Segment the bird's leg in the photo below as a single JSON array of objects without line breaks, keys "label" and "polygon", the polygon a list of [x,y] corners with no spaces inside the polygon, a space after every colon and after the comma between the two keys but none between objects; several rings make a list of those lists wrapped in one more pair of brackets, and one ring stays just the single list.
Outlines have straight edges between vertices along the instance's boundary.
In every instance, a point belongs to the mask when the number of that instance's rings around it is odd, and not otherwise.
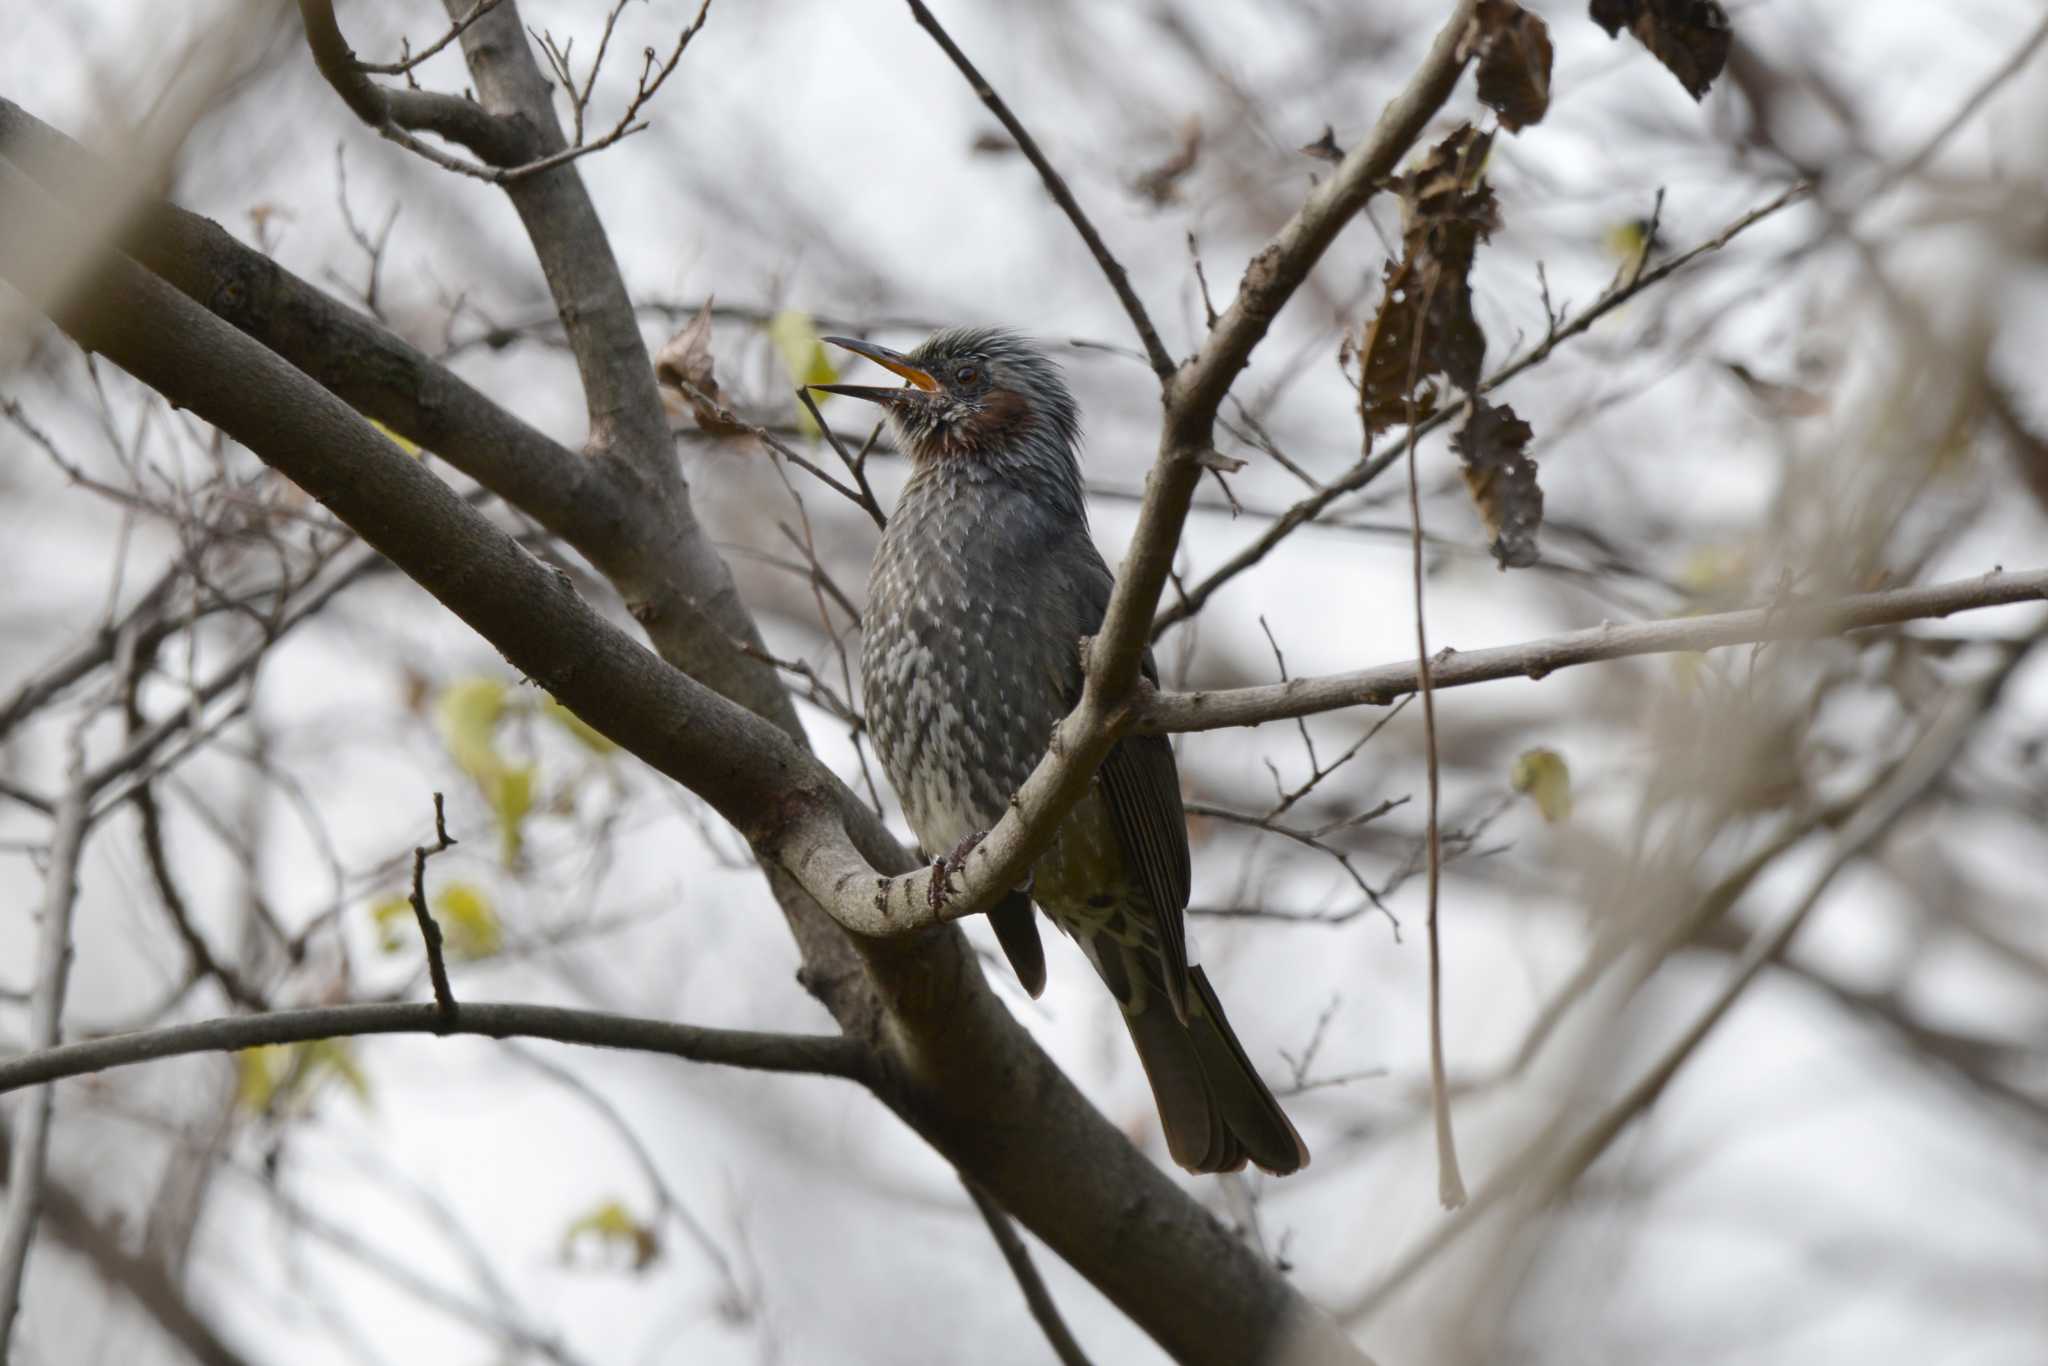
[{"label": "bird's leg", "polygon": [[950,884],[953,873],[962,869],[966,858],[987,836],[988,831],[976,831],[963,838],[948,855],[936,858],[932,862],[932,877],[928,892],[928,906],[936,914],[942,910],[950,893]]}]

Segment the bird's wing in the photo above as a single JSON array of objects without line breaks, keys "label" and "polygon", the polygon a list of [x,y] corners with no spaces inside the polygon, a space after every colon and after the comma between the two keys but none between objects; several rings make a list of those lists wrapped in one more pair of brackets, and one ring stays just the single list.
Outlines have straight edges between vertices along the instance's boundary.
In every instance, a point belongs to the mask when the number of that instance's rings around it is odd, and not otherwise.
[{"label": "bird's wing", "polygon": [[[1177,1019],[1186,1022],[1189,971],[1183,915],[1191,893],[1191,859],[1176,760],[1170,742],[1162,735],[1137,735],[1118,740],[1097,775],[1125,859],[1155,913],[1167,992]],[[1086,603],[1083,635],[1099,630],[1113,586],[1113,577],[1090,546],[1089,564],[1082,567],[1079,598]],[[1155,684],[1159,677],[1149,649],[1142,662],[1143,675]],[[1081,678],[1077,651],[1073,668],[1072,701],[1078,701]]]}]

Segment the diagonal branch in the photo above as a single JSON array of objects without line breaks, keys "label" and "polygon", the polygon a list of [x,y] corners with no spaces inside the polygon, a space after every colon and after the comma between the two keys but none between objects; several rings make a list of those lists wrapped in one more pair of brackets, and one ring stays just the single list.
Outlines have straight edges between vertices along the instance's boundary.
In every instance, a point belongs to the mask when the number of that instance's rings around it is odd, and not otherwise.
[{"label": "diagonal branch", "polygon": [[1177,368],[1129,280],[1127,272],[1107,246],[1061,176],[1011,109],[920,0],[907,0],[914,19],[931,36],[1010,135],[1039,174],[1052,198],[1066,215],[1094,257],[1128,315],[1142,343],[1149,364],[1163,386],[1170,386]]}]

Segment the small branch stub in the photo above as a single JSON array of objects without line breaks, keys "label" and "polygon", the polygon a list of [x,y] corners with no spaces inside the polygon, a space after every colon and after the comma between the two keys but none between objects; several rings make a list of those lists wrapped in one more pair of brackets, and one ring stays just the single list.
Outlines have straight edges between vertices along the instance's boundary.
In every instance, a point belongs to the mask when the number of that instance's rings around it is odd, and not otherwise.
[{"label": "small branch stub", "polygon": [[454,996],[446,968],[441,928],[429,909],[424,887],[426,860],[459,843],[446,832],[444,793],[434,792],[433,797],[436,844],[415,847],[412,883],[409,899],[423,938],[430,979],[441,1025],[439,1032],[445,1033],[453,1030],[458,1024],[459,1006]]}]

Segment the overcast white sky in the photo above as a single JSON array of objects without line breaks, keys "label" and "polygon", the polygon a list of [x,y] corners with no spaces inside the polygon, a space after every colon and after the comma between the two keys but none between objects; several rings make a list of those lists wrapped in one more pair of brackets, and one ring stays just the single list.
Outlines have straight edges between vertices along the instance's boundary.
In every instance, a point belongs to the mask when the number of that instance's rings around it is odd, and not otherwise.
[{"label": "overcast white sky", "polygon": [[[563,1229],[603,1199],[655,1203],[628,1147],[585,1097],[483,1042],[366,1042],[372,1104],[333,1094],[284,1140],[281,1189],[471,1305],[501,1304],[588,1363],[1042,1362],[1047,1350],[950,1171],[882,1109],[838,1082],[729,1073],[533,1046],[603,1095],[719,1250],[708,1257],[672,1222],[650,1273],[563,1263]],[[1532,1274],[1514,1346],[1548,1360],[1581,1333],[1619,1361],[2038,1363],[2048,1351],[2042,1128],[1993,1122],[1929,1074],[1904,1068],[1817,993],[1776,982],[1747,1000],[1599,1174],[1646,1184],[1649,1213],[1595,1219]],[[1049,339],[1131,340],[1117,303],[1021,158],[974,150],[993,122],[901,6],[721,0],[642,134],[581,164],[636,296],[944,322],[1003,321]],[[363,589],[267,666],[260,707],[330,830],[363,994],[409,981],[410,959],[381,959],[366,915],[381,863],[419,840],[430,791],[446,786],[464,847],[434,868],[487,885],[526,933],[620,915],[630,925],[553,957],[463,966],[457,990],[753,1028],[827,1028],[756,874],[715,860],[683,808],[634,777],[613,864],[594,869],[577,823],[535,821],[531,877],[498,866],[483,807],[401,699],[396,663],[433,682],[504,670],[492,651],[413,593],[388,582]],[[1371,124],[1445,5],[1168,4],[1196,40],[1170,42],[1150,6],[954,4],[940,14],[1064,170],[1179,353],[1201,340],[1189,232],[1221,297],[1319,167],[1295,151],[1329,124],[1347,146]],[[1781,252],[1819,230],[1814,209],[1759,227],[1692,284],[1629,308],[1506,396],[1537,428],[1550,516],[1652,551],[1664,576],[1732,545],[1797,562],[1813,526],[1759,524],[1789,467],[1880,434],[1900,358],[1842,254],[1776,273]],[[175,198],[249,238],[252,207],[275,209],[283,264],[346,293],[363,267],[333,211],[339,144],[356,215],[374,226],[399,207],[382,283],[393,323],[436,352],[455,296],[499,322],[544,315],[545,287],[501,193],[430,169],[356,125],[314,74],[291,26],[227,4],[15,3],[0,54],[0,92],[89,142],[150,110],[195,47],[271,59],[193,130],[170,178]],[[1411,1101],[1425,1063],[1420,881],[1397,899],[1406,933],[1371,915],[1337,929],[1198,928],[1241,1035],[1272,1078],[1333,1009],[1316,1074],[1388,1073],[1289,1101],[1319,1161],[1295,1181],[1256,1181],[1262,1226],[1311,1295],[1339,1304],[1439,1224],[1427,1134]],[[1493,152],[1504,223],[1474,277],[1494,364],[1542,329],[1536,262],[1556,300],[1584,304],[1615,272],[1604,236],[1664,194],[1663,240],[1687,247],[1775,193],[1783,163],[1732,143],[1748,125],[1726,89],[1697,106],[1633,44],[1608,42],[1575,1],[1537,0],[1558,45],[1551,117]],[[1640,799],[1635,703],[1672,679],[1655,661],[1445,696],[1445,730],[1569,755],[1581,814],[1560,832],[1519,806],[1492,829],[1484,874],[1451,880],[1444,927],[1454,1072],[1498,1066],[1585,945],[1577,862],[1621,838]],[[258,1362],[495,1361],[472,1327],[294,1227],[263,1193],[261,1136],[242,1134],[194,1246],[195,1294]],[[1887,157],[1918,145],[2034,26],[2035,6],[1998,0],[1774,0],[1735,7],[1741,37],[1778,69],[1820,71]],[[1899,193],[1863,226],[1913,238],[1888,259],[1938,318],[1989,317],[2009,375],[2039,366],[2041,278],[2031,244],[1985,231],[1980,179],[2038,182],[2046,66],[2012,81],[1941,155],[1944,190]],[[1267,678],[1261,615],[1301,674],[1389,661],[1413,650],[1402,540],[1304,533],[1205,614],[1188,678]],[[69,638],[105,598],[113,511],[66,484],[10,430],[0,436],[0,543],[17,581],[0,606],[0,693]],[[1236,392],[1286,383],[1268,427],[1327,476],[1355,456],[1355,410],[1333,360],[1338,322],[1359,320],[1398,210],[1384,199],[1335,248]],[[2040,989],[1948,944],[1925,963],[1893,881],[1868,868],[1846,876],[1803,946],[1869,988],[1905,981],[1952,1025],[2039,1037]],[[196,1058],[66,1090],[55,1167],[113,1210],[142,1208],[158,1179],[147,1115],[190,1121],[223,1105],[227,1065]],[[1458,1111],[1468,1178],[1483,1180],[1606,1059],[1630,1076],[1722,979],[1725,959],[1669,969],[1620,1039],[1568,1039],[1526,1085]],[[1645,584],[1497,573],[1483,553],[1440,561],[1429,590],[1432,643],[1471,649],[1663,610]],[[107,838],[88,859],[71,1027],[121,1018],[175,973],[132,841]],[[1100,987],[1061,942],[1043,1000],[1011,1002],[1107,1113],[1163,1158],[1148,1094]],[[34,1363],[175,1360],[62,1257],[36,1259],[24,1336]],[[1060,347],[1086,411],[1092,477],[1135,488],[1149,455],[1156,399],[1143,367],[1105,350]],[[1919,573],[1928,580],[2041,563],[2043,516],[1991,462],[1939,498],[1988,503]],[[463,352],[457,368],[524,417],[574,444],[584,416],[564,353],[536,346]],[[768,545],[785,496],[751,454],[689,452],[697,500],[721,536]],[[2016,899],[2043,884],[2039,831],[1994,824],[1915,833],[1897,860],[1953,858]],[[1430,1361],[1451,1338],[1474,1259],[1422,1281],[1360,1335],[1385,1362]],[[1262,757],[1300,780],[1299,741],[1277,727],[1186,740],[1191,785],[1265,797]],[[326,855],[278,801],[268,891],[291,924],[337,901]],[[1158,1361],[1151,1343],[1041,1249],[1053,1291],[1098,1363]],[[1759,413],[1716,360],[1738,356],[1770,377],[1824,376],[1834,403],[1822,426],[1791,429]],[[665,47],[695,4],[632,5],[593,117],[608,125],[643,46]],[[1422,790],[1411,716],[1345,782],[1354,809]],[[438,35],[437,6],[342,3],[341,22],[365,56]],[[1325,862],[1269,860],[1251,878],[1275,906],[1344,905],[1349,884]],[[25,963],[37,870],[0,849],[0,965]],[[780,392],[767,341],[737,324],[719,331],[721,378],[748,399]],[[1129,184],[1169,156],[1193,116],[1205,149],[1174,205],[1151,206]],[[1801,156],[1833,157],[1845,140],[1812,93],[1792,93],[1779,132]],[[1189,522],[1187,570],[1213,570],[1261,525],[1206,511]],[[1432,531],[1475,550],[1484,538],[1434,445]],[[858,585],[870,542],[858,516],[811,499],[837,568]],[[602,5],[526,0],[526,22],[594,47]],[[65,441],[93,439],[38,372],[0,376]],[[51,729],[0,749],[0,771],[46,783],[61,762]],[[1196,902],[1232,896],[1243,846],[1199,847]],[[233,867],[194,857],[188,891],[232,924]],[[1781,867],[1755,893],[1759,918],[1790,904],[1819,860]],[[1244,502],[1277,507],[1300,487],[1263,461],[1236,482]],[[1447,814],[1467,818],[1505,794],[1505,769],[1447,793]],[[767,624],[775,647],[811,648],[785,583]],[[1102,500],[1093,525],[1114,564],[1133,505]],[[2031,618],[2016,609],[1949,622],[1952,634],[2015,633]],[[1877,711],[1833,722],[1851,747],[1904,723]],[[740,1321],[720,1317],[721,1260],[754,1304]],[[2048,716],[2048,677],[2018,680],[2020,717]],[[434,1212],[458,1219],[493,1268],[482,1277]],[[191,782],[227,797],[238,769],[202,760]],[[446,53],[418,73],[427,86],[461,88],[459,60]],[[819,747],[851,774],[843,734],[813,714]],[[1340,749],[1368,718],[1335,717],[1317,733]],[[130,555],[153,564],[172,545],[145,527]],[[1215,1180],[1192,1184],[1222,1211],[1242,1196]],[[0,806],[0,843],[37,828]],[[1468,82],[1443,121],[1477,114]]]}]

